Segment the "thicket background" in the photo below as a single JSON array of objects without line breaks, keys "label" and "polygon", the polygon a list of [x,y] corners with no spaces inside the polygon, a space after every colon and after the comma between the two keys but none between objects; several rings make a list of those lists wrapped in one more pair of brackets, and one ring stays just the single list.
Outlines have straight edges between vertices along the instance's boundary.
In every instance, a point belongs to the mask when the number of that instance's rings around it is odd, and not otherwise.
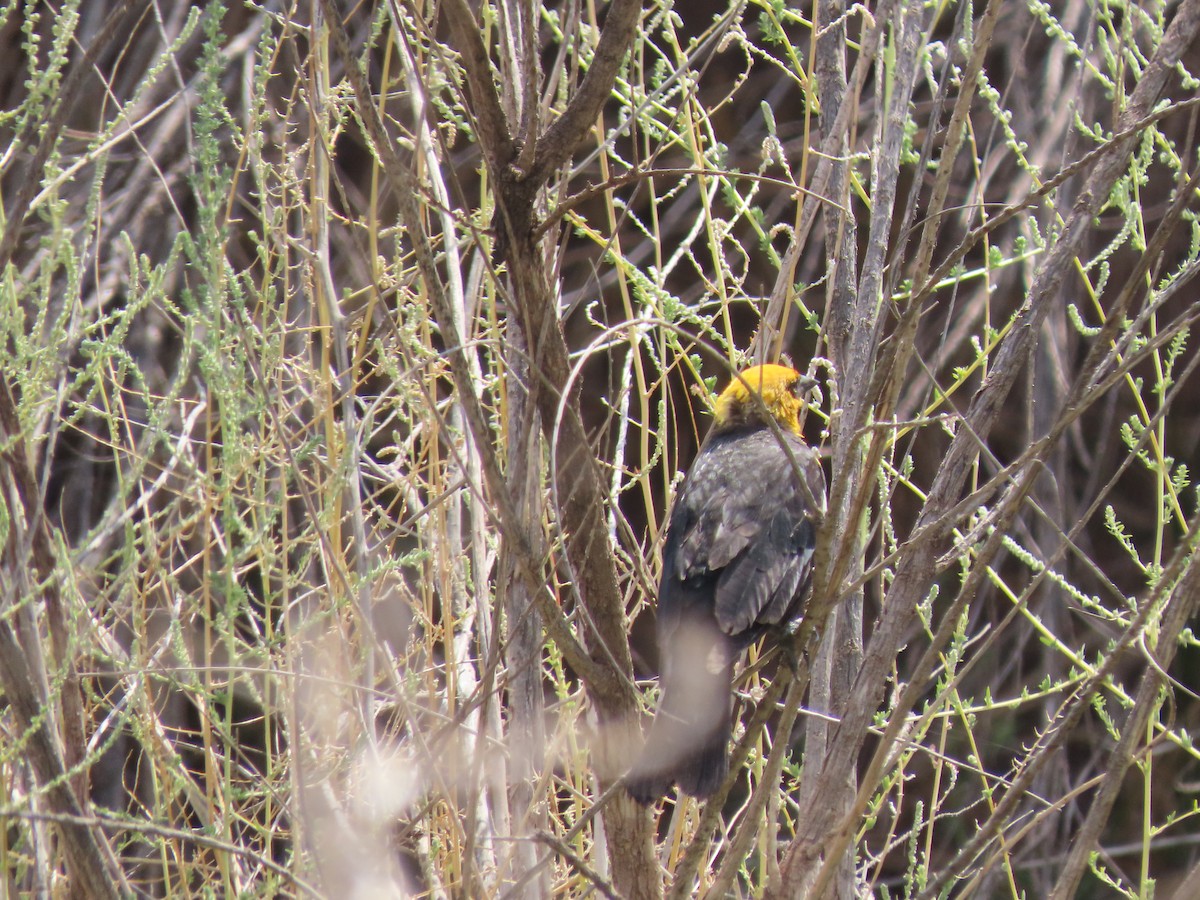
[{"label": "thicket background", "polygon": [[[1008,0],[855,4],[499,2],[10,0],[0,13],[0,690],[0,872],[8,895],[575,897],[591,896],[1198,897],[1200,654],[1189,624],[1200,596],[1194,276],[1200,264],[1197,68],[1200,3]],[[738,779],[717,800],[640,810],[617,787],[654,700],[653,596],[666,509],[705,429],[709,393],[737,366],[783,355],[818,378],[804,431],[826,456],[831,487],[801,665],[793,672],[753,653],[739,687]]]}]

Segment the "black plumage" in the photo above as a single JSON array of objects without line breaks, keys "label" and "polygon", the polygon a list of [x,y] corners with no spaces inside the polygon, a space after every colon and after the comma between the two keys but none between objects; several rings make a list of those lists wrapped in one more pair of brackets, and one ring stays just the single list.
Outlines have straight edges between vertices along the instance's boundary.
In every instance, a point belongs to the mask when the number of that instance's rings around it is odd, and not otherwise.
[{"label": "black plumage", "polygon": [[731,735],[733,670],[738,654],[768,630],[792,630],[800,620],[809,588],[815,540],[814,514],[797,479],[806,479],[812,497],[823,503],[824,479],[818,455],[795,432],[793,412],[781,432],[755,417],[733,417],[732,428],[718,422],[685,481],[669,519],[658,598],[657,629],[661,660],[661,700],[642,755],[625,783],[632,796],[643,804],[653,803],[677,784],[684,793],[704,799],[717,790],[728,771],[728,744]]}]

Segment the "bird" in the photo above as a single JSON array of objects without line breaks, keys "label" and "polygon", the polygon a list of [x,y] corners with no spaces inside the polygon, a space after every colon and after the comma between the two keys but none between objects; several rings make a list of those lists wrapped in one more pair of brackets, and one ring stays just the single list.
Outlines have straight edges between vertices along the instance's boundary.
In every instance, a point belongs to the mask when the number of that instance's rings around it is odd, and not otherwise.
[{"label": "bird", "polygon": [[742,651],[768,632],[794,632],[801,621],[811,586],[817,523],[824,510],[825,480],[818,452],[803,442],[799,422],[804,393],[813,382],[786,365],[770,364],[750,367],[733,378],[716,399],[711,428],[681,487],[668,521],[658,588],[656,632],[660,658],[660,700],[643,749],[624,781],[627,791],[639,803],[648,807],[667,795],[675,784],[685,794],[705,800],[719,789],[729,771],[728,745],[733,730],[733,668]]}]

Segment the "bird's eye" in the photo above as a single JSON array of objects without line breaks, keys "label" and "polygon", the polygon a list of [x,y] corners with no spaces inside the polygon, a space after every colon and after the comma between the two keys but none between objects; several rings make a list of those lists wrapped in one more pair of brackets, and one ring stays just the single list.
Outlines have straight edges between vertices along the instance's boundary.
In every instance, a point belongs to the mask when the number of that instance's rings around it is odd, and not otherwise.
[{"label": "bird's eye", "polygon": [[814,387],[817,383],[815,379],[805,376],[800,376],[790,383],[789,389],[792,395],[799,399],[803,399],[809,390]]}]

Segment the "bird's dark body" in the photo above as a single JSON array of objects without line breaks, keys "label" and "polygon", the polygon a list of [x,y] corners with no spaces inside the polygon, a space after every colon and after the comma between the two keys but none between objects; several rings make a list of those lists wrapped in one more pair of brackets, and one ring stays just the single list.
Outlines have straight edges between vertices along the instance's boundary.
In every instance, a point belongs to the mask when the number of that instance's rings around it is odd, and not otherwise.
[{"label": "bird's dark body", "polygon": [[824,479],[817,454],[796,435],[759,424],[714,434],[697,457],[677,499],[668,524],[657,606],[657,629],[662,668],[662,699],[641,760],[627,782],[631,794],[642,803],[653,803],[676,783],[684,793],[706,798],[720,786],[728,769],[728,742],[731,736],[733,667],[738,654],[768,630],[792,630],[799,622],[809,587],[815,539],[812,512],[798,478],[806,479],[811,497],[824,497]]}]

